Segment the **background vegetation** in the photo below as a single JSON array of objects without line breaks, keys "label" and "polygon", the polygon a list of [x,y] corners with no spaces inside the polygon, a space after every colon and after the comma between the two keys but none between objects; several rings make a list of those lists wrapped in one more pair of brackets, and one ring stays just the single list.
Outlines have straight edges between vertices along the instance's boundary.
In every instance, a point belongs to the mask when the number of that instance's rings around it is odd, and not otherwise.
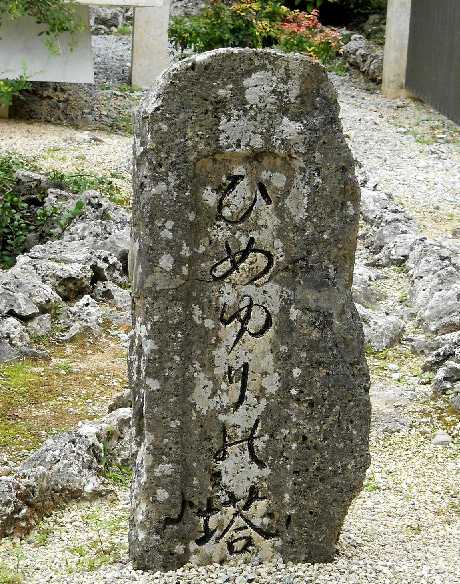
[{"label": "background vegetation", "polygon": [[[47,195],[47,189],[37,189],[32,196],[25,196],[18,187],[15,175],[18,170],[41,171],[34,161],[13,153],[0,154],[0,267],[6,268],[14,265],[16,256],[26,251],[33,245],[58,237],[74,219],[80,215],[84,209],[84,204],[82,200],[76,199],[74,206],[63,210],[55,206],[43,206]],[[67,174],[60,172],[54,171],[47,173],[47,188],[63,189],[75,194],[79,194],[89,190],[97,190],[104,196],[120,204],[122,198],[121,190],[110,177],[100,176],[89,174]]]},{"label": "background vegetation", "polygon": [[323,26],[318,19],[319,14],[316,8],[309,13],[302,11],[289,9],[281,0],[241,0],[230,6],[221,0],[213,0],[199,15],[178,17],[172,19],[169,32],[170,40],[179,51],[189,50],[200,52],[222,47],[244,47],[261,48],[274,47],[286,51],[304,52],[326,63],[331,61],[338,53],[342,44],[341,35],[334,29]]}]

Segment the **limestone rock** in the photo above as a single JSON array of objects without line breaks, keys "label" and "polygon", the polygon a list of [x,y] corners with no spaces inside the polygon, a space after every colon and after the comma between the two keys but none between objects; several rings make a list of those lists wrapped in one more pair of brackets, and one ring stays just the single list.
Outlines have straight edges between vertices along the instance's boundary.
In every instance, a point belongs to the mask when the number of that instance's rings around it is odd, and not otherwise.
[{"label": "limestone rock", "polygon": [[30,318],[50,309],[54,305],[61,301],[60,297],[53,291],[51,287],[42,282],[33,272],[15,265],[14,267],[0,274],[0,316],[13,316],[25,319]]},{"label": "limestone rock", "polygon": [[454,384],[460,380],[460,362],[450,361],[446,361],[443,365],[437,372],[432,385],[433,391],[436,393],[445,393],[449,390],[453,388]]},{"label": "limestone rock", "polygon": [[121,8],[107,7],[96,7],[91,12],[91,25],[94,27],[102,27],[109,30],[113,29],[117,29],[123,22],[123,11]]},{"label": "limestone rock", "polygon": [[68,331],[62,335],[62,340],[69,340],[82,333],[87,333],[96,336],[100,335],[101,331],[100,327],[102,323],[102,312],[96,301],[86,294],[85,296],[69,308],[67,317],[70,327]]},{"label": "limestone rock", "polygon": [[95,251],[89,248],[80,246],[76,242],[66,241],[54,241],[46,244],[34,246],[27,254],[19,256],[15,268],[17,273],[25,274],[31,274],[35,279],[39,279],[50,287],[65,301],[75,300],[92,291],[94,285],[99,281],[112,280],[116,282],[123,281],[121,265],[115,257],[108,253],[101,251]]},{"label": "limestone rock", "polygon": [[358,69],[369,79],[379,83],[382,81],[383,67],[383,50],[379,47],[370,42],[363,36],[358,34],[354,34],[348,43],[343,46],[342,53],[349,64]]},{"label": "limestone rock", "polygon": [[372,265],[383,267],[391,265],[401,265],[406,262],[413,247],[420,238],[417,232],[415,221],[400,207],[394,203],[391,197],[380,191],[362,188],[361,211],[366,226],[362,235],[365,245],[370,251],[370,261]]},{"label": "limestone rock", "polygon": [[363,331],[350,295],[359,211],[359,193],[351,156],[341,130],[335,92],[322,67],[304,56],[259,50],[222,49],[185,60],[166,71],[143,102],[136,120],[132,258],[133,272],[134,333],[130,353],[130,365],[137,458],[132,495],[133,506],[130,534],[130,555],[137,569],[170,570],[191,561],[199,563],[221,562],[240,554],[261,560],[281,556],[285,561],[312,562],[332,560],[339,532],[350,502],[359,491],[368,465],[369,379],[363,352]]},{"label": "limestone rock", "polygon": [[116,257],[121,262],[125,275],[127,274],[127,265],[130,234],[129,235],[130,215],[127,210],[111,202],[96,191],[87,191],[78,196],[83,201],[84,207],[81,215],[65,231],[62,238],[65,241],[81,241],[85,246],[95,250],[107,252]]},{"label": "limestone rock", "polygon": [[52,320],[50,314],[42,314],[33,318],[27,322],[27,330],[29,335],[36,336],[41,336],[46,335],[50,333],[52,329]]},{"label": "limestone rock", "polygon": [[109,413],[117,409],[122,408],[132,408],[132,398],[131,391],[128,387],[125,391],[117,395],[108,406],[108,411]]},{"label": "limestone rock", "polygon": [[74,498],[89,497],[108,491],[99,475],[101,471],[102,450],[101,445],[76,432],[67,432],[49,440],[24,463],[22,464],[14,477],[0,477],[0,537],[14,534],[18,536],[27,533],[36,522],[64,502]]},{"label": "limestone rock", "polygon": [[16,532],[16,525],[20,520],[21,516],[25,515],[24,511],[30,498],[30,494],[22,483],[16,478],[9,476],[0,476],[0,538],[10,535]]},{"label": "limestone rock", "polygon": [[106,458],[106,463],[115,464],[126,466],[131,466],[133,461],[131,423],[132,411],[130,407],[121,407],[112,411],[99,421],[81,424],[78,429],[78,433],[86,436],[99,443],[104,445],[104,455]]},{"label": "limestone rock", "polygon": [[363,322],[365,339],[368,344],[376,351],[380,351],[393,346],[399,342],[405,329],[405,325],[403,321],[396,316],[374,311],[357,304],[357,308],[360,316]]},{"label": "limestone rock", "polygon": [[52,186],[49,180],[46,176],[30,171],[20,170],[15,173],[15,192],[21,195],[24,200],[37,199],[44,194]]},{"label": "limestone rock", "polygon": [[96,300],[108,302],[129,313],[131,302],[131,294],[129,290],[120,287],[110,282],[100,282],[96,285],[93,295]]},{"label": "limestone rock", "polygon": [[452,333],[460,330],[460,246],[453,240],[446,239],[438,241],[420,240],[414,247],[408,260],[408,265],[413,284],[411,295],[411,300],[417,309],[420,322],[431,332],[438,334]]},{"label": "limestone rock", "polygon": [[453,407],[456,411],[460,412],[460,383],[454,385],[452,393],[449,400],[451,407]]},{"label": "limestone rock", "polygon": [[370,307],[376,304],[380,300],[382,299],[382,294],[373,287],[373,283],[379,279],[379,274],[377,271],[360,264],[356,264],[355,266],[353,278],[353,286],[352,290],[353,294],[353,299],[355,303],[360,304],[366,307]]},{"label": "limestone rock", "polygon": [[0,319],[0,340],[7,341],[13,347],[20,348],[29,343],[30,339],[26,329],[18,320],[12,317],[9,317],[4,319]]},{"label": "limestone rock", "polygon": [[436,371],[444,363],[448,360],[452,359],[460,361],[460,330],[459,332],[442,335],[436,338],[434,347],[432,347],[432,352],[423,365],[423,371]]},{"label": "limestone rock", "polygon": [[0,340],[0,363],[2,363],[17,360],[20,356],[20,352],[15,348],[6,340]]},{"label": "limestone rock", "polygon": [[0,538],[11,535],[21,536],[25,534],[44,516],[49,514],[63,504],[73,499],[88,498],[109,493],[111,489],[103,477],[104,464],[132,465],[131,408],[122,408],[114,411],[98,421],[81,424],[75,431],[62,433],[50,439],[21,465],[14,476],[0,476]]},{"label": "limestone rock", "polygon": [[446,432],[444,431],[438,431],[435,435],[432,441],[432,444],[436,446],[448,446],[451,444],[452,440],[451,436]]}]

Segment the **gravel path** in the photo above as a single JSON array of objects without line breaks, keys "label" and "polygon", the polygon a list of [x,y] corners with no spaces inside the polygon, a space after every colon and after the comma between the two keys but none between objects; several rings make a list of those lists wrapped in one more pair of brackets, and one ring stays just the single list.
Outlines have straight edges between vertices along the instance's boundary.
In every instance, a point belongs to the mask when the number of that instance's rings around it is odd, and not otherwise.
[{"label": "gravel path", "polygon": [[355,157],[363,167],[371,188],[378,184],[379,190],[391,195],[415,217],[422,231],[429,237],[444,235],[460,225],[460,128],[423,103],[411,99],[388,100],[371,85],[363,82],[334,76],[334,82],[338,90],[343,125]]},{"label": "gravel path", "polygon": [[95,130],[90,131],[78,130],[69,127],[40,122],[31,122],[20,120],[6,120],[0,119],[0,155],[10,151],[14,151],[26,156],[34,156],[43,170],[58,170],[69,173],[94,173],[100,175],[112,175],[128,195],[132,192],[131,183],[132,137]]},{"label": "gravel path", "polygon": [[109,83],[118,84],[129,83],[131,62],[131,49],[132,43],[131,36],[97,35],[92,35],[92,45],[94,57],[95,83]]},{"label": "gravel path", "polygon": [[372,463],[363,492],[352,505],[341,537],[338,557],[333,563],[318,565],[286,565],[280,564],[195,567],[189,565],[176,572],[151,574],[133,571],[128,564],[126,539],[128,508],[127,492],[121,491],[111,499],[88,503],[77,503],[47,519],[23,543],[7,541],[0,545],[0,562],[10,566],[29,584],[102,584],[139,582],[145,584],[249,583],[270,584],[338,583],[343,584],[460,584],[458,558],[460,531],[458,517],[460,506],[458,495],[458,446],[440,447],[431,444],[431,434],[437,427],[434,421],[417,421],[413,418],[411,430],[391,435],[372,436]]}]

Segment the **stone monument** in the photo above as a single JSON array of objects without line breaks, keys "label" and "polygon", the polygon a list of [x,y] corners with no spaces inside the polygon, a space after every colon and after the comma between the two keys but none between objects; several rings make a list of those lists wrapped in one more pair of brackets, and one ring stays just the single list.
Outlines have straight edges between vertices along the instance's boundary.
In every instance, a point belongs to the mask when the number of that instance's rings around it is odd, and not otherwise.
[{"label": "stone monument", "polygon": [[137,458],[132,494],[130,554],[136,569],[173,570],[188,562],[202,564],[225,561],[234,556],[302,562],[330,562],[348,506],[359,491],[369,462],[368,439],[370,413],[368,372],[363,353],[363,331],[351,297],[351,289],[359,210],[359,189],[354,175],[353,160],[342,134],[335,92],[322,66],[302,55],[288,55],[269,50],[220,49],[185,60],[164,73],[140,107],[136,120],[132,255],[134,331],[130,352],[130,373]]}]

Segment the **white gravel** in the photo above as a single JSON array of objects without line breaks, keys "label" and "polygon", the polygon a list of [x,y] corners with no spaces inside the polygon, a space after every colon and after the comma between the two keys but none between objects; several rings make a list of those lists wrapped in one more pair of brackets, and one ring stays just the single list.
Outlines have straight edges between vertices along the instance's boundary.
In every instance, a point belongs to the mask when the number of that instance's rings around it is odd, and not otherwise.
[{"label": "white gravel", "polygon": [[43,170],[58,170],[70,173],[89,173],[101,175],[108,175],[115,174],[116,180],[128,195],[131,191],[132,137],[96,130],[87,131],[74,129],[70,127],[40,122],[33,122],[21,120],[8,120],[0,119],[0,154],[13,151],[25,156],[36,158]]},{"label": "white gravel", "polygon": [[435,446],[431,442],[437,428],[436,422],[414,422],[414,427],[408,431],[390,435],[374,436],[372,442],[372,462],[364,490],[352,506],[342,533],[337,559],[331,564],[295,565],[272,564],[195,567],[189,565],[175,572],[151,574],[133,571],[128,562],[126,545],[127,495],[121,490],[115,499],[74,504],[45,521],[22,543],[9,540],[0,545],[0,562],[23,576],[23,582],[33,584],[108,584],[114,582],[125,584],[133,582],[158,584],[239,583],[254,582],[260,584],[342,583],[347,584],[460,584],[460,570],[458,558],[460,536],[458,479],[459,475],[458,446]]},{"label": "white gravel", "polygon": [[391,100],[386,98],[372,85],[356,80],[334,76],[333,80],[338,91],[343,127],[355,157],[362,166],[369,180],[369,187],[374,188],[377,184],[379,190],[391,195],[414,216],[425,235],[432,237],[444,235],[460,225],[460,128],[426,105],[416,100],[406,99]]}]

